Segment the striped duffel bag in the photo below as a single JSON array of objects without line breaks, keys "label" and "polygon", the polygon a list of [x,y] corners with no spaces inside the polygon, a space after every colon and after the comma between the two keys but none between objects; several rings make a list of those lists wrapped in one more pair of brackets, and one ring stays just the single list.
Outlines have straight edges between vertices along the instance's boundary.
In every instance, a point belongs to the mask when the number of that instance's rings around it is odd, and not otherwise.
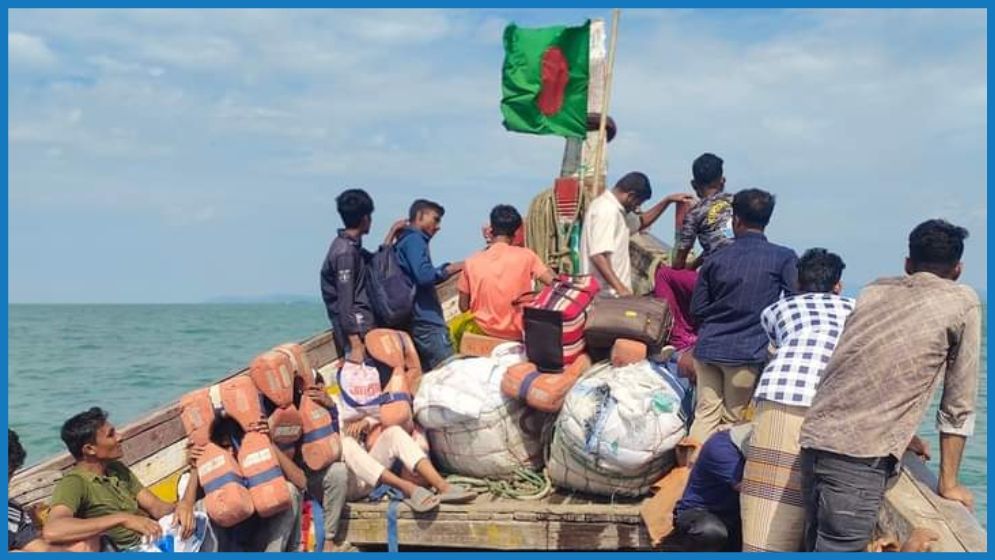
[{"label": "striped duffel bag", "polygon": [[584,335],[588,308],[600,289],[598,281],[592,276],[576,276],[562,275],[552,285],[544,287],[538,294],[527,294],[515,301],[526,304],[523,311],[524,337],[528,361],[534,363],[541,372],[558,373],[578,359],[586,347]]}]

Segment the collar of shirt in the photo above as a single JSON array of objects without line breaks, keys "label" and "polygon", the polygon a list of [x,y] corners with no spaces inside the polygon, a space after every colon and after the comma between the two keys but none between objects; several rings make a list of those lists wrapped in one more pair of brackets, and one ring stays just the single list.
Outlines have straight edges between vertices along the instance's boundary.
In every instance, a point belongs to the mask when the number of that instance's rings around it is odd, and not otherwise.
[{"label": "collar of shirt", "polygon": [[737,235],[735,239],[736,241],[745,240],[751,240],[768,241],[764,233],[755,231],[746,231],[741,234]]},{"label": "collar of shirt", "polygon": [[612,202],[614,207],[623,215],[627,214],[627,211],[618,199],[610,189],[602,195],[608,199]]},{"label": "collar of shirt", "polygon": [[106,481],[115,478],[119,479],[121,474],[115,461],[106,465],[104,474],[102,475],[97,473],[90,469],[78,465],[71,470],[73,472],[88,481],[95,481],[93,480]]},{"label": "collar of shirt", "polygon": [[420,235],[421,237],[426,243],[430,241],[431,238],[428,234],[421,230],[412,226],[406,226],[402,231],[404,232],[403,237],[414,234]]},{"label": "collar of shirt", "polygon": [[362,238],[355,238],[348,234],[345,229],[338,229],[338,236],[351,244],[356,247],[362,247]]}]

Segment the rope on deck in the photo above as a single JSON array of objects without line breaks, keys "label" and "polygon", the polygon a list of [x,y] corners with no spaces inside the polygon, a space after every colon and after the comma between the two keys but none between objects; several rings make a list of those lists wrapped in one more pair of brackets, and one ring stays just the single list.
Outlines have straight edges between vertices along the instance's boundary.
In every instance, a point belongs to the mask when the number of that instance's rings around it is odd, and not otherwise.
[{"label": "rope on deck", "polygon": [[479,493],[488,493],[499,498],[509,498],[517,500],[540,500],[551,494],[554,489],[545,469],[540,473],[524,469],[518,469],[512,480],[499,480],[471,477],[459,475],[450,475],[446,480],[453,484],[462,484]]}]

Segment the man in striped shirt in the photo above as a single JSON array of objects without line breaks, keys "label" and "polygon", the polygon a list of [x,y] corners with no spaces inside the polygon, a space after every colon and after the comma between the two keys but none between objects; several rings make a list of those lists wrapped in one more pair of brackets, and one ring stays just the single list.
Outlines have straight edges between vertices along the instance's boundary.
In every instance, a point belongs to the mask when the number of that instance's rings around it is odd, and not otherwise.
[{"label": "man in striped shirt", "polygon": [[842,288],[841,279],[845,264],[839,256],[821,248],[807,250],[798,263],[799,294],[784,298],[767,307],[761,314],[761,323],[773,350],[773,357],[762,373],[754,397],[756,403],[754,440],[747,456],[742,489],[743,551],[772,551],[795,552],[801,550],[805,519],[800,484],[799,434],[802,422],[815,394],[821,376],[843,331],[844,323],[854,307],[854,300],[839,296]]}]

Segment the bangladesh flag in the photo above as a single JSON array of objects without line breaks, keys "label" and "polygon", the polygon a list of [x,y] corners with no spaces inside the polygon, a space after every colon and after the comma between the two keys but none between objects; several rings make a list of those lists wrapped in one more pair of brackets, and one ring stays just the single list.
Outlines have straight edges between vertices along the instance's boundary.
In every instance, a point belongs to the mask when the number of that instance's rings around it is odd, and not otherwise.
[{"label": "bangladesh flag", "polygon": [[538,134],[554,134],[564,136],[585,137],[587,132],[587,104],[588,98],[590,21],[579,27],[558,26],[541,28],[520,28],[513,24],[508,25],[504,32],[505,58],[503,68],[502,86],[503,94],[501,108],[506,130]]}]

